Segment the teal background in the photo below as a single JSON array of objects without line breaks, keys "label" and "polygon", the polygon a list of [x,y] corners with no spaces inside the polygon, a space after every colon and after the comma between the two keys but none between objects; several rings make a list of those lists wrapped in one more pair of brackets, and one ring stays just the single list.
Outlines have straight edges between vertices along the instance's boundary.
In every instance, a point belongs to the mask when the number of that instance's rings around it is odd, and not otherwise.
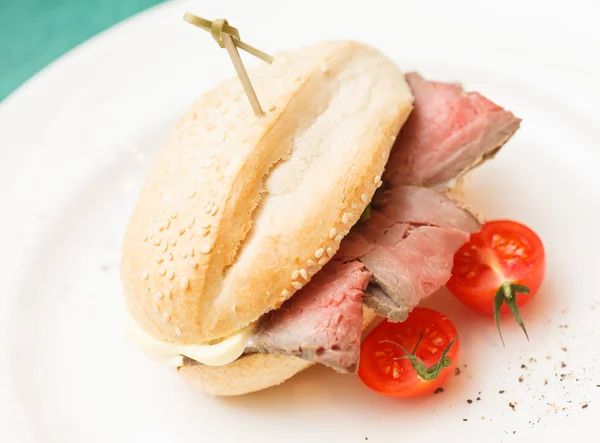
[{"label": "teal background", "polygon": [[0,102],[17,87],[48,64],[77,45],[124,19],[163,1],[161,0],[0,0]]}]

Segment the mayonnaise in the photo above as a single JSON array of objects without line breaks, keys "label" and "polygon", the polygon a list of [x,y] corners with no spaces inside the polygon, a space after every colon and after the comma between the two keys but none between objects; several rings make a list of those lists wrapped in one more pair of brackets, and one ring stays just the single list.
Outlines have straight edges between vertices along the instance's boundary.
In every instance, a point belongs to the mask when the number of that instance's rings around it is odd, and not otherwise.
[{"label": "mayonnaise", "polygon": [[247,345],[248,340],[254,331],[254,326],[250,325],[238,332],[214,344],[194,344],[184,345],[172,343],[157,339],[146,332],[129,315],[126,329],[129,340],[149,356],[161,363],[174,368],[183,367],[184,356],[206,365],[213,366],[225,365],[234,361],[242,355]]}]

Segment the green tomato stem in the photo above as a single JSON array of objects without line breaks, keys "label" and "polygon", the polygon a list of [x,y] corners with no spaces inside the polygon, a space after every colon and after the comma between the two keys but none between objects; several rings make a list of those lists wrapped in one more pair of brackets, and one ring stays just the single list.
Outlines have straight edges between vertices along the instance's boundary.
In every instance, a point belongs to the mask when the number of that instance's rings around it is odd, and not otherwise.
[{"label": "green tomato stem", "polygon": [[442,369],[450,366],[452,362],[450,358],[447,354],[454,343],[459,338],[460,334],[455,336],[444,350],[437,363],[428,368],[423,361],[423,360],[416,356],[416,351],[424,333],[421,333],[412,353],[407,350],[400,344],[390,340],[384,340],[379,343],[390,343],[400,348],[406,355],[401,357],[394,358],[394,360],[409,359],[412,367],[416,371],[419,378],[424,381],[431,381],[438,377]]},{"label": "green tomato stem", "polygon": [[510,309],[514,317],[529,341],[529,339],[527,331],[521,317],[517,304],[517,293],[530,294],[530,289],[526,286],[506,281],[498,288],[494,298],[494,316],[496,324],[503,346],[506,346],[502,336],[500,325],[500,311],[503,303],[505,303]]}]

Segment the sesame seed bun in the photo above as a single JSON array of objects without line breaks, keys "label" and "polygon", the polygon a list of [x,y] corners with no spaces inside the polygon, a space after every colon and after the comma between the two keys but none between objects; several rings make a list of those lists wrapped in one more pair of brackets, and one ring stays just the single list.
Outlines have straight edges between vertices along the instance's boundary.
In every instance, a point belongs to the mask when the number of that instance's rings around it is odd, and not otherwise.
[{"label": "sesame seed bun", "polygon": [[[282,304],[309,281],[336,252],[343,237],[357,221],[378,186],[394,140],[412,108],[413,97],[401,71],[390,60],[372,47],[354,42],[328,42],[293,52],[277,54],[272,65],[263,64],[248,71],[266,116],[255,117],[237,77],[224,82],[195,103],[173,130],[150,172],[127,227],[122,256],[122,279],[128,311],[141,328],[158,339],[180,344],[200,344],[231,335]],[[277,362],[289,374],[308,365],[285,358],[248,356],[233,364],[232,368]]]}]

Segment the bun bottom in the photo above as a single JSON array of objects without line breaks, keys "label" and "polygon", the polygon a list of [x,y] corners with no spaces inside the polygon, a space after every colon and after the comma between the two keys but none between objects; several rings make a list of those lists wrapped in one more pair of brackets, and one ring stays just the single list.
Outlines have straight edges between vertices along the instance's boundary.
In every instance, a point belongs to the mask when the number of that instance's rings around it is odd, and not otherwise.
[{"label": "bun bottom", "polygon": [[[269,354],[255,353],[245,355],[230,364],[222,366],[210,366],[192,363],[179,367],[179,372],[191,386],[213,396],[231,396],[247,394],[278,385],[305,369],[316,363],[296,357],[284,356],[277,356]],[[363,312],[363,331],[365,331],[373,324],[377,317],[371,309],[365,306]]]}]

